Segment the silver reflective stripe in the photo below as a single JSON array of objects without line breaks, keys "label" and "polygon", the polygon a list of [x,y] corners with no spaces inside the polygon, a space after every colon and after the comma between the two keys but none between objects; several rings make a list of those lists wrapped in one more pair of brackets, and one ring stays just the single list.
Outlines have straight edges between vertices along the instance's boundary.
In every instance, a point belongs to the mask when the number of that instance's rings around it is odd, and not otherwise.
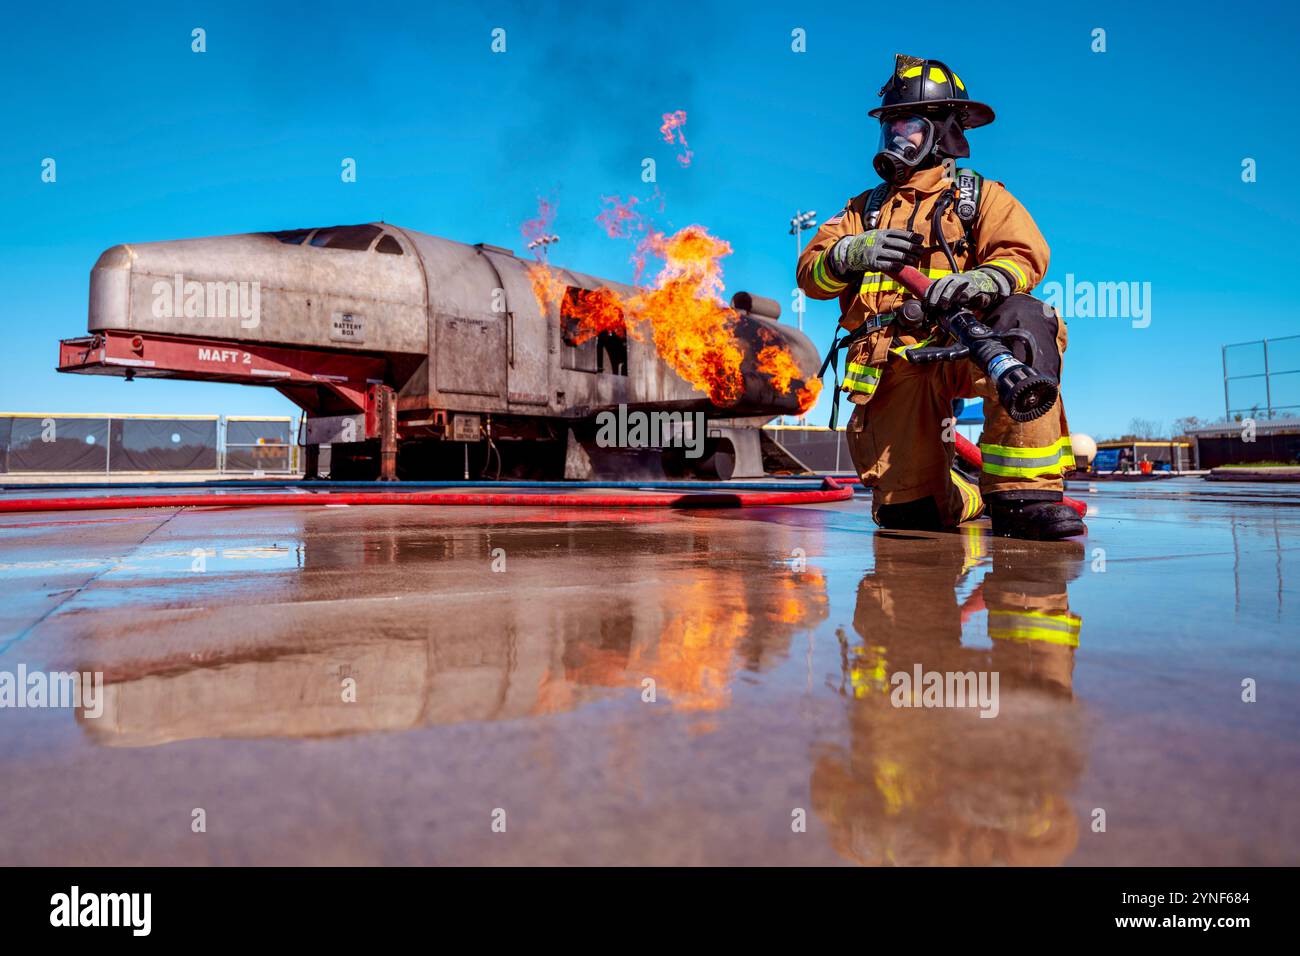
[{"label": "silver reflective stripe", "polygon": [[987,452],[982,452],[982,460],[985,465],[995,465],[1012,468],[1033,468],[1046,467],[1058,464],[1062,458],[1062,451],[1057,451],[1044,457],[1029,458],[1007,457],[991,454]]}]

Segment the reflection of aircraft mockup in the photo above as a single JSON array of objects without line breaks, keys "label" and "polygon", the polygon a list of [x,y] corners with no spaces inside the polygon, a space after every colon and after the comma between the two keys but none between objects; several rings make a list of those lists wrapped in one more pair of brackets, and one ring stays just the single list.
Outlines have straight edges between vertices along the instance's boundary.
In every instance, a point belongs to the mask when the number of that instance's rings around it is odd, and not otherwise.
[{"label": "reflection of aircraft mockup", "polygon": [[[246,628],[250,607],[234,604],[179,612],[165,627],[143,633],[130,615],[97,621],[97,655],[81,664],[105,674],[103,715],[78,721],[91,740],[109,746],[146,746],[194,738],[316,737],[394,731],[470,721],[506,720],[571,711],[620,689],[640,694],[644,678],[653,679],[663,706],[703,717],[728,706],[737,671],[767,669],[785,657],[794,634],[821,623],[828,614],[823,582],[818,573],[757,575],[745,567],[693,568],[688,585],[672,577],[609,593],[605,601],[555,591],[550,565],[558,552],[588,548],[556,515],[553,529],[544,523],[494,525],[489,537],[476,529],[412,539],[369,527],[339,536],[337,551],[319,534],[320,548],[303,546],[303,568],[286,573],[283,586],[292,591],[313,586],[301,576],[337,577],[389,564],[396,568],[424,567],[420,587],[397,600],[374,600],[355,605],[309,600],[256,606],[257,629]],[[673,531],[672,548],[709,553],[709,535]],[[487,570],[496,547],[510,554],[510,580]],[[647,552],[664,540],[642,524],[621,534],[644,534]],[[464,573],[467,562],[484,570],[481,579]],[[304,514],[305,521],[338,522]]]},{"label": "reflection of aircraft mockup", "polygon": [[716,420],[708,450],[737,474],[761,473],[758,423],[777,415],[799,412],[796,387],[783,394],[755,367],[759,348],[774,343],[787,351],[806,380],[817,370],[816,349],[802,333],[780,323],[777,303],[740,292],[734,298],[736,336],[744,348],[743,393],[735,404],[721,409],[667,366],[648,339],[609,332],[584,338],[574,331],[585,292],[605,287],[627,296],[635,289],[559,268],[551,272],[566,289],[558,309],[543,310],[531,284],[536,265],[496,246],[463,244],[380,223],[358,225],[112,246],[91,270],[88,336],[61,342],[60,371],[121,376],[193,379],[271,386],[304,409],[308,473],[313,474],[320,445],[330,445],[333,477],[415,476],[460,477],[467,468],[553,478],[574,467],[573,445],[587,438],[595,413],[618,406],[676,412],[700,411]]}]

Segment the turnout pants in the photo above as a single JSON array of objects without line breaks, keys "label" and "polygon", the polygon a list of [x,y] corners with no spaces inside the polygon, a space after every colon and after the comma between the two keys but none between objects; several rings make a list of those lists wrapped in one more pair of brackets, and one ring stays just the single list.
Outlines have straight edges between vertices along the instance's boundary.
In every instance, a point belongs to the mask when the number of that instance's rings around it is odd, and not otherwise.
[{"label": "turnout pants", "polygon": [[[934,498],[944,525],[953,526],[982,512],[981,495],[1022,491],[1063,491],[1062,472],[1073,466],[1067,421],[1061,399],[1048,413],[1029,423],[1016,423],[1000,404],[993,382],[967,359],[914,366],[893,349],[869,366],[850,364],[846,385],[861,380],[871,384],[847,425],[847,438],[852,460],[864,484],[873,488],[873,513],[883,507]],[[1036,370],[1059,378],[1067,340],[1066,326],[1049,306],[1025,294],[1013,295],[984,319],[996,332],[1019,327],[1034,337]],[[980,441],[983,463],[978,492],[952,469],[955,449],[954,399],[983,398],[985,419]],[[1022,361],[1028,357],[1023,343],[1015,341],[1011,350]]]}]

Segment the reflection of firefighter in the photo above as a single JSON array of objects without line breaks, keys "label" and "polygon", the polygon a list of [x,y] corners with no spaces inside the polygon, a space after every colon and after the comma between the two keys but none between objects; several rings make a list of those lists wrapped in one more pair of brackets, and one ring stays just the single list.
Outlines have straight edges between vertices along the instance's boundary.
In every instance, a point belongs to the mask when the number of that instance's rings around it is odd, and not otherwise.
[{"label": "reflection of firefighter", "polygon": [[[1065,796],[1081,776],[1083,756],[1070,680],[1081,620],[1069,611],[1066,586],[1082,566],[1083,547],[1072,541],[1028,551],[970,528],[967,534],[917,537],[887,533],[876,535],[876,567],[860,582],[853,626],[862,643],[842,641],[844,697],[849,698],[849,742],[820,753],[811,780],[813,808],[829,827],[836,850],[847,858],[872,865],[1057,864],[1067,859],[1077,843],[1077,820]],[[898,708],[891,703],[891,675],[920,665],[926,671],[999,673],[999,715],[985,720],[976,708]],[[962,631],[986,608],[992,650],[962,646]],[[990,568],[981,585],[959,603],[958,594],[971,571],[982,565]],[[1027,693],[1048,693],[1056,704],[1021,707]]]},{"label": "reflection of firefighter", "polygon": [[[904,359],[908,350],[932,343],[923,330],[914,335],[895,320],[905,295],[891,275],[902,265],[916,266],[933,282],[924,297],[927,308],[967,307],[981,313],[995,332],[1019,330],[1033,339],[1036,370],[1058,378],[1067,330],[1053,310],[1026,294],[1048,270],[1049,248],[1028,212],[1003,185],[953,164],[970,153],[964,130],[993,122],[993,110],[970,99],[962,80],[943,63],[899,55],[894,72],[880,92],[881,142],[873,164],[885,182],[856,196],[821,226],[798,260],[798,284],[810,298],[840,300],[843,327],[857,336],[849,348],[843,388],[857,406],[847,429],[850,450],[863,482],[873,487],[873,517],[884,527],[934,530],[971,517],[951,485],[952,444],[941,439],[955,398],[983,396],[985,409],[980,486],[997,534],[1025,538],[1059,538],[1083,533],[1080,517],[1062,503],[1062,471],[1072,463],[1063,406],[1031,422],[1015,422],[1000,403],[992,381],[968,360],[913,364]],[[1012,349],[1022,361],[1028,353],[1020,341]]]}]

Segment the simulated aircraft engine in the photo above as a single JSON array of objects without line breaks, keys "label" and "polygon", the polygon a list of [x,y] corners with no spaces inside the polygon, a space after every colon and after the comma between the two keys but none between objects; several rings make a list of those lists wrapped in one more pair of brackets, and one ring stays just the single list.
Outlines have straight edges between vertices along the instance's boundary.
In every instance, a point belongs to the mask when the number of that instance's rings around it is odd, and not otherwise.
[{"label": "simulated aircraft engine", "polygon": [[[329,446],[332,477],[460,477],[465,473],[555,477],[582,472],[584,457],[598,412],[619,408],[706,415],[712,452],[724,451],[735,475],[759,472],[757,426],[776,415],[798,414],[819,357],[803,333],[780,323],[777,303],[741,292],[733,297],[734,335],[744,351],[738,400],[721,406],[681,376],[658,354],[653,337],[608,330],[583,336],[572,309],[594,290],[606,289],[627,300],[639,290],[568,270],[546,267],[563,287],[556,309],[547,309],[533,288],[537,264],[498,246],[460,243],[381,223],[112,246],[91,270],[88,336],[62,341],[59,371],[143,378],[199,379],[274,387],[303,409],[307,472],[315,473],[320,446]],[[777,380],[759,368],[759,354],[770,345],[789,356],[794,374]]]}]

